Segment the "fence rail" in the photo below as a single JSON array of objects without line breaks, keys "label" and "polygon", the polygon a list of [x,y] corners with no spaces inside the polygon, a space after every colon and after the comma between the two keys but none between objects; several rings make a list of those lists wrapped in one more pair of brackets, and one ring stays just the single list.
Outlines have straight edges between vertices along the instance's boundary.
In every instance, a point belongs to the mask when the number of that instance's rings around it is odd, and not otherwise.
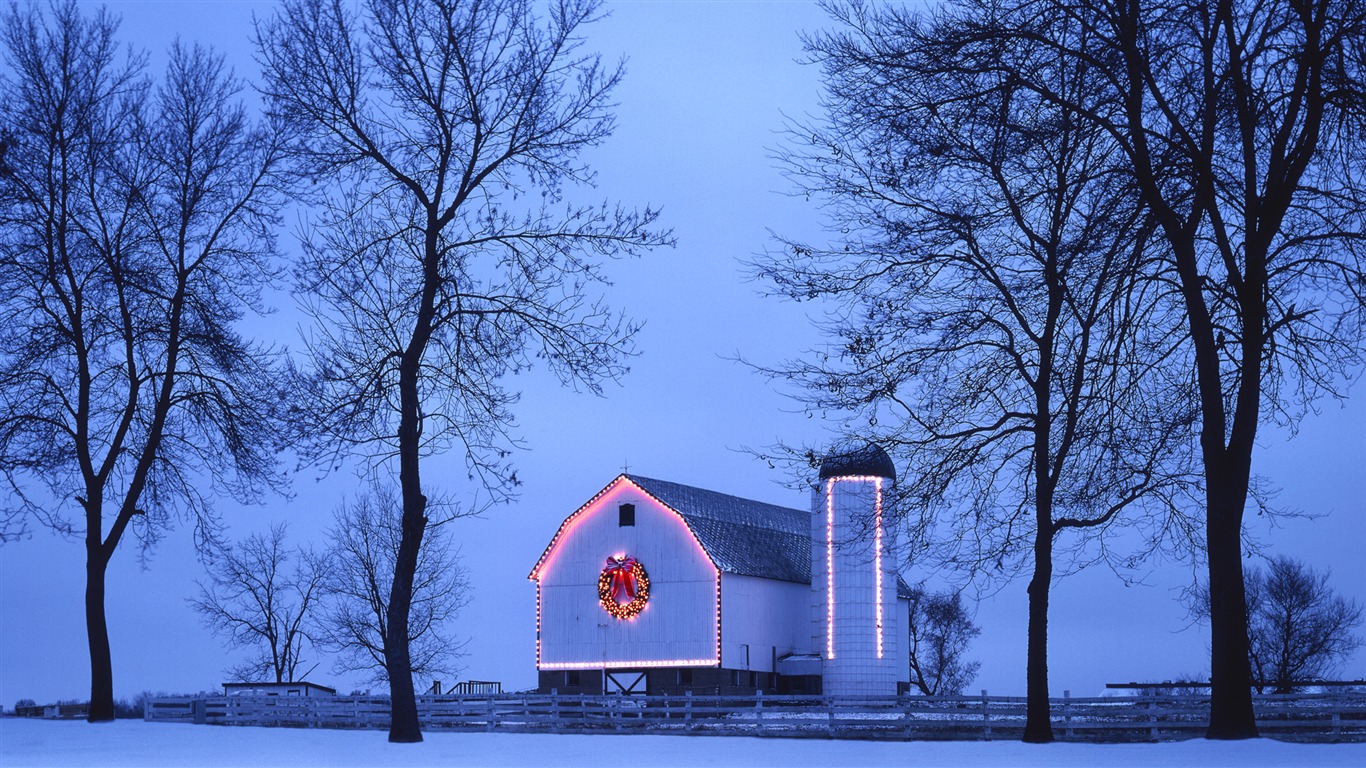
[{"label": "fence rail", "polygon": [[[1025,698],[1000,696],[851,698],[766,695],[583,696],[579,695],[502,694],[498,695],[427,695],[418,697],[419,718],[426,729],[446,729],[564,732],[623,731],[910,739],[955,738],[984,739],[1021,737],[1025,719]],[[315,697],[245,696],[150,699],[143,714],[148,721],[323,728],[387,728],[390,722],[388,697],[356,696]],[[1052,698],[1051,702],[1056,737],[1064,740],[1147,740],[1200,735],[1206,727],[1209,704],[1208,696],[1144,696],[1101,698]],[[1366,740],[1366,694],[1315,694],[1257,695],[1254,701],[1258,727],[1266,734],[1311,736],[1354,741]]]}]

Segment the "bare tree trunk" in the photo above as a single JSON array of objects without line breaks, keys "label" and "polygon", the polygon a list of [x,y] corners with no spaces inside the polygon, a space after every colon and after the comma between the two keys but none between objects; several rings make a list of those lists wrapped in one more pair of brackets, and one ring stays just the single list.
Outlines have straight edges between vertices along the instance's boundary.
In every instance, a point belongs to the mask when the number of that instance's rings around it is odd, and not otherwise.
[{"label": "bare tree trunk", "polygon": [[441,227],[433,211],[429,208],[425,244],[422,296],[412,335],[399,369],[400,408],[399,443],[400,480],[403,510],[400,542],[395,561],[387,615],[387,634],[385,638],[385,654],[391,694],[391,715],[390,742],[411,743],[422,741],[412,678],[409,629],[414,580],[422,541],[427,522],[425,512],[427,500],[421,489],[420,474],[421,403],[418,385],[422,358],[431,335],[437,289],[441,281],[438,269],[438,238]]},{"label": "bare tree trunk", "polygon": [[1048,743],[1054,740],[1050,717],[1047,649],[1049,596],[1052,574],[1052,526],[1051,510],[1046,514],[1039,512],[1039,524],[1036,530],[1034,548],[1034,571],[1028,588],[1029,610],[1027,636],[1027,666],[1026,719],[1023,741],[1030,743]]},{"label": "bare tree trunk", "polygon": [[91,676],[91,685],[88,722],[104,722],[114,720],[111,654],[105,610],[105,589],[107,562],[98,530],[93,535],[87,534],[87,575],[85,597],[85,608]]},{"label": "bare tree trunk", "polygon": [[426,521],[422,511],[425,506],[425,498],[418,492],[416,499],[410,501],[406,468],[400,475],[404,489],[404,510],[400,545],[395,563],[395,570],[387,615],[388,631],[383,641],[391,695],[391,724],[388,741],[399,743],[414,743],[423,741],[418,716],[412,675],[408,632],[414,573]]},{"label": "bare tree trunk", "polygon": [[[402,488],[403,508],[400,539],[387,611],[387,632],[383,642],[391,695],[391,722],[389,741],[403,743],[422,742],[422,737],[415,699],[409,643],[409,628],[414,576],[426,523],[425,512],[426,500],[420,489],[416,444],[415,423],[411,430],[414,450],[401,453],[400,483]],[[416,407],[410,419],[406,406],[402,422],[407,426],[416,420]],[[416,390],[416,380],[414,376],[411,389]]]},{"label": "bare tree trunk", "polygon": [[401,400],[400,449],[400,479],[403,509],[399,549],[397,553],[387,612],[387,632],[383,642],[391,695],[391,713],[390,742],[413,743],[422,741],[412,678],[409,642],[409,617],[419,552],[427,521],[425,515],[426,498],[421,491],[419,469],[419,437],[417,387],[417,365],[408,366],[405,361],[400,379]]},{"label": "bare tree trunk", "polygon": [[1249,494],[1252,454],[1260,412],[1262,365],[1266,311],[1263,294],[1265,251],[1251,246],[1246,256],[1247,268],[1238,294],[1242,336],[1240,376],[1233,384],[1237,396],[1230,416],[1225,406],[1225,390],[1215,332],[1201,289],[1202,283],[1192,250],[1178,250],[1178,267],[1187,304],[1189,326],[1195,346],[1202,419],[1201,449],[1206,479],[1206,547],[1209,577],[1211,640],[1211,708],[1207,739],[1238,739],[1258,737],[1252,702],[1252,678],[1241,539],[1244,511]]},{"label": "bare tree trunk", "polygon": [[1212,739],[1240,739],[1258,737],[1253,709],[1246,600],[1241,549],[1243,507],[1246,501],[1249,461],[1225,451],[1221,457],[1209,459],[1206,540],[1208,558],[1211,638],[1211,711],[1206,737]]}]

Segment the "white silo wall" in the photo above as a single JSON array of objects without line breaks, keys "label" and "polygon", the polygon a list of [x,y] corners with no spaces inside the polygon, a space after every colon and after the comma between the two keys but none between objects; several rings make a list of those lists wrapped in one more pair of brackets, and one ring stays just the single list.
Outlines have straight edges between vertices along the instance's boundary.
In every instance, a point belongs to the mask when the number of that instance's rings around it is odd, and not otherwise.
[{"label": "white silo wall", "polygon": [[895,695],[898,681],[907,678],[904,631],[896,594],[896,561],[892,546],[894,537],[883,525],[878,558],[879,497],[890,485],[888,478],[840,477],[824,481],[815,499],[813,519],[813,628],[823,660],[823,693],[836,696]]}]

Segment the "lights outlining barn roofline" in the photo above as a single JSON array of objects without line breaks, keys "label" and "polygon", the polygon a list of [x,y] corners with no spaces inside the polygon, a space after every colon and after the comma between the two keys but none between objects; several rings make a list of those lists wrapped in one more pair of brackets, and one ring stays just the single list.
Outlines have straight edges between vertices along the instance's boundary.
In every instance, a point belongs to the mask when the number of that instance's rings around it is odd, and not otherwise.
[{"label": "lights outlining barn roofline", "polygon": [[625,474],[621,474],[573,513],[564,520],[528,576],[529,580],[539,581],[542,573],[551,563],[557,545],[599,501],[618,488],[623,483],[628,484],[633,488],[652,500],[662,508],[672,513],[688,532],[697,549],[716,572],[721,571],[683,515],[656,497]]},{"label": "lights outlining barn roofline", "polygon": [[624,474],[620,475],[564,520],[559,527],[528,576],[528,579],[539,582],[540,574],[553,550],[570,527],[579,517],[592,507],[602,498],[611,492],[627,478]]},{"label": "lights outlining barn roofline", "polygon": [[653,660],[615,661],[596,660],[577,662],[552,662],[538,665],[539,670],[607,669],[630,668],[685,667],[715,667],[719,665],[719,657],[707,659],[675,659]]},{"label": "lights outlining barn roofline", "polygon": [[877,658],[884,659],[884,620],[882,550],[883,484],[885,477],[861,475],[857,476],[831,477],[827,479],[825,488],[826,514],[826,606],[827,612],[826,659],[835,659],[835,649],[834,532],[834,490],[836,482],[873,482],[875,494],[874,502],[875,634]]}]

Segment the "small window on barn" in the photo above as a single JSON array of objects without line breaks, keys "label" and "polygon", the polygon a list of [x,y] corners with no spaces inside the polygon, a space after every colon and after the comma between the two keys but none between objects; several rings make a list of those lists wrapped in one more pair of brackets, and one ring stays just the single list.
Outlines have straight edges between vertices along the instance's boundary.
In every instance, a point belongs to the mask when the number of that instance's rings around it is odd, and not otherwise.
[{"label": "small window on barn", "polygon": [[577,686],[581,684],[581,676],[580,671],[574,670],[572,671],[566,671],[565,676],[565,684],[568,686]]},{"label": "small window on barn", "polygon": [[677,672],[677,683],[680,685],[691,685],[693,681],[692,669],[679,669]]},{"label": "small window on barn", "polygon": [[739,670],[730,670],[730,684],[733,686],[739,686]]},{"label": "small window on barn", "polygon": [[635,523],[635,504],[621,504],[619,507],[619,527],[625,527],[629,526],[634,527]]}]

